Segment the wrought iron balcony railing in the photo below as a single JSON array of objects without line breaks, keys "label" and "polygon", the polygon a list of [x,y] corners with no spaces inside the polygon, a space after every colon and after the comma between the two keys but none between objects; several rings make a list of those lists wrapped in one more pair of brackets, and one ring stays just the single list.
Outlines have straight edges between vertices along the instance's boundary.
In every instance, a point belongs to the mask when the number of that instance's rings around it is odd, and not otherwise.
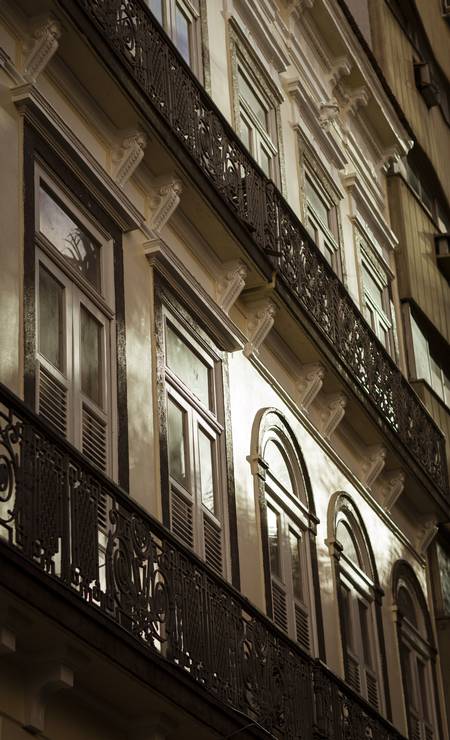
[{"label": "wrought iron balcony railing", "polygon": [[370,706],[319,662],[310,658],[233,588],[226,583],[50,427],[0,384],[0,550],[5,568],[9,549],[17,553],[25,568],[43,572],[49,587],[62,587],[95,619],[99,614],[126,631],[152,656],[176,666],[201,691],[207,691],[229,708],[246,714],[276,737],[291,740],[318,738],[340,740],[350,737],[378,740],[402,740],[402,736]]},{"label": "wrought iron balcony railing", "polygon": [[[256,245],[268,258],[292,296],[306,312],[352,380],[426,473],[434,484],[445,496],[449,495],[444,442],[442,434],[349,295],[277,188],[262,172],[145,5],[142,0],[78,0],[78,5],[145,96],[147,101],[180,143],[226,205],[247,229]],[[72,0],[58,0],[71,12]]]}]

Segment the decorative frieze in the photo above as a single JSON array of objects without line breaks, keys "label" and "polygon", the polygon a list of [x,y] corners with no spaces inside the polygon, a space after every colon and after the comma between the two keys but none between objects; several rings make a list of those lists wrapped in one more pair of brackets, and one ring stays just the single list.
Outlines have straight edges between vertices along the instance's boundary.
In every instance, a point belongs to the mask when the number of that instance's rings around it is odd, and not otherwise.
[{"label": "decorative frieze", "polygon": [[396,470],[388,472],[385,476],[385,481],[381,489],[382,504],[384,509],[389,512],[391,511],[404,490],[405,478],[405,474],[403,470]]},{"label": "decorative frieze", "polygon": [[218,302],[223,311],[228,314],[237,299],[245,286],[245,282],[248,272],[246,265],[240,260],[234,260],[224,264],[222,273],[217,285],[218,291]]},{"label": "decorative frieze", "polygon": [[44,70],[58,49],[61,32],[61,26],[59,22],[49,17],[45,22],[37,27],[26,47],[27,54],[24,67],[24,76],[27,81],[35,81]]},{"label": "decorative frieze", "polygon": [[306,410],[312,404],[322,387],[325,374],[325,367],[320,363],[309,363],[301,366],[296,385],[298,392],[298,404]]},{"label": "decorative frieze", "polygon": [[381,473],[385,465],[387,453],[386,448],[380,444],[376,444],[366,448],[365,458],[361,467],[361,478],[365,485],[370,488]]},{"label": "decorative frieze", "polygon": [[276,307],[272,300],[268,299],[256,303],[250,315],[248,322],[248,340],[244,348],[244,355],[249,358],[253,354],[257,353],[260,347],[264,341],[274,324],[276,311]]},{"label": "decorative frieze", "polygon": [[333,434],[337,427],[344,417],[347,403],[347,398],[343,392],[337,392],[339,393],[328,394],[324,394],[321,405],[319,428],[322,434],[325,438],[329,438]]},{"label": "decorative frieze", "polygon": [[115,168],[113,176],[117,184],[122,188],[137,169],[144,155],[144,151],[147,143],[147,138],[146,134],[137,130],[127,134],[113,155],[113,161]]},{"label": "decorative frieze", "polygon": [[148,225],[155,233],[159,234],[173,214],[180,202],[180,197],[182,190],[182,183],[180,179],[172,175],[168,175],[157,179],[150,192],[149,203],[152,213],[148,221]]}]

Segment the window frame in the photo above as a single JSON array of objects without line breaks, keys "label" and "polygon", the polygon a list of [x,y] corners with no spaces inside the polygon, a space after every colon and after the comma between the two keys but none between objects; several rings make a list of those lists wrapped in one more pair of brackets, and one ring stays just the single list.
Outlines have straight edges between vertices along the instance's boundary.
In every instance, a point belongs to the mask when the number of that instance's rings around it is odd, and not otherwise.
[{"label": "window frame", "polygon": [[[162,26],[185,61],[199,79],[203,80],[202,57],[202,31],[201,14],[202,10],[200,0],[165,0],[161,0],[162,14]],[[177,31],[176,16],[177,6],[188,22],[189,31],[188,31],[190,59],[188,60],[184,57],[177,44]],[[144,0],[151,13],[151,0]],[[158,17],[154,15],[154,16],[159,23]]]},{"label": "window frame", "polygon": [[[398,353],[397,348],[395,331],[395,316],[390,287],[393,276],[390,269],[380,253],[380,249],[376,247],[367,235],[356,229],[356,234],[360,264],[359,275],[360,305],[367,322],[387,352],[395,359]],[[365,270],[379,289],[382,297],[382,309],[378,306],[369,289],[364,279]],[[386,344],[383,340],[383,330],[386,337]]]},{"label": "window frame", "polygon": [[[188,425],[192,428],[205,430],[208,436],[217,435],[216,451],[213,455],[215,469],[218,512],[214,514],[201,500],[201,481],[198,476],[198,441],[194,445],[192,431],[188,443],[190,460],[195,475],[193,495],[185,490],[180,492],[182,496],[192,502],[194,530],[192,547],[184,541],[187,547],[208,565],[205,559],[204,536],[201,526],[203,515],[209,522],[217,525],[220,517],[222,544],[222,572],[218,574],[239,588],[239,568],[237,544],[237,531],[231,447],[226,353],[217,346],[198,322],[194,310],[185,308],[159,273],[155,273],[155,303],[156,347],[160,456],[161,496],[163,524],[171,530],[171,502],[170,487],[174,482],[170,474],[167,399],[173,398],[187,410],[190,404]],[[210,366],[213,381],[210,408],[206,408],[193,392],[166,366],[165,341],[165,327],[167,319],[181,336],[187,345]],[[179,484],[175,481],[175,489],[180,493]]]},{"label": "window frame", "polygon": [[[340,236],[339,210],[337,203],[330,196],[329,192],[307,163],[305,161],[303,176],[303,184],[304,202],[303,206],[305,223],[307,229],[311,237],[315,242],[322,254],[338,276],[342,278],[342,258],[339,235]],[[308,197],[306,184],[309,180],[310,185],[322,202],[327,212],[327,223],[325,224],[316,211]],[[314,230],[314,237],[309,231],[308,226],[311,225]],[[330,224],[330,219],[335,221],[334,232]],[[328,261],[325,249],[331,254],[331,259]]]},{"label": "window frame", "polygon": [[[94,315],[99,310],[105,312],[110,322],[110,337],[111,351],[104,356],[108,387],[105,383],[102,389],[110,391],[110,428],[108,432],[108,474],[127,490],[129,482],[127,405],[126,394],[126,362],[122,238],[123,226],[129,220],[122,208],[70,145],[44,116],[45,126],[36,130],[34,117],[29,116],[29,107],[24,108],[24,180],[25,186],[24,209],[24,316],[23,328],[24,348],[24,400],[33,410],[37,410],[37,394],[39,379],[37,371],[39,302],[39,261],[43,262],[43,267],[60,282],[62,274],[65,282],[69,281],[80,299],[81,293],[87,297],[87,310]],[[103,296],[75,269],[64,258],[45,236],[40,233],[38,216],[39,198],[38,177],[43,179],[61,207],[95,238],[108,245],[102,255],[103,261],[107,248],[108,256],[104,267],[105,291]],[[86,461],[95,464],[83,451],[78,443],[79,452],[86,457]],[[75,437],[68,436],[67,441],[77,446]],[[95,418],[101,417],[101,409],[96,409]],[[77,434],[82,435],[77,424]]]}]

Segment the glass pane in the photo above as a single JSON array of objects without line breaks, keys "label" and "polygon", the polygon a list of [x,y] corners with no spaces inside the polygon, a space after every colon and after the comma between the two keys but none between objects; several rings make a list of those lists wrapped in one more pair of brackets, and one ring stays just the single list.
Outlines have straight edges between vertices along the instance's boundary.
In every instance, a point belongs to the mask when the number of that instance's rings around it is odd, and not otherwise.
[{"label": "glass pane", "polygon": [[198,441],[199,445],[199,458],[200,470],[201,492],[201,498],[202,502],[212,513],[216,513],[215,508],[214,483],[213,470],[213,442],[206,434],[199,429]]},{"label": "glass pane", "polygon": [[100,288],[100,246],[80,225],[73,220],[59,204],[54,197],[41,186],[39,198],[39,230],[55,247],[65,258],[68,263],[92,283],[95,287]]},{"label": "glass pane", "polygon": [[367,606],[362,601],[358,600],[359,617],[360,621],[362,644],[364,660],[366,666],[373,668],[372,654],[369,625],[369,611]]},{"label": "glass pane", "polygon": [[63,312],[64,288],[41,264],[39,267],[39,351],[44,356],[56,367],[62,371],[63,369]]},{"label": "glass pane", "polygon": [[343,547],[343,550],[346,557],[352,561],[360,568],[360,561],[354,540],[348,528],[345,523],[341,521],[338,524],[336,528],[336,538]]},{"label": "glass pane", "polygon": [[91,313],[83,306],[81,306],[80,319],[80,331],[81,335],[80,339],[81,347],[80,359],[81,371],[81,385],[82,391],[87,397],[100,406],[102,406],[102,402],[101,398],[102,392],[101,374],[102,370],[102,335],[103,327]]},{"label": "glass pane", "polygon": [[175,480],[186,488],[188,487],[187,471],[186,466],[186,413],[168,397],[168,446],[170,474]]},{"label": "glass pane", "polygon": [[209,407],[209,368],[191,349],[175,331],[167,323],[166,328],[166,361],[168,366],[179,378],[200,400],[205,406]]},{"label": "glass pane", "polygon": [[418,659],[417,661],[418,673],[418,679],[422,709],[422,715],[425,720],[429,723],[430,717],[427,686],[427,676],[426,665],[422,661]]},{"label": "glass pane", "polygon": [[268,121],[267,110],[266,108],[249,83],[246,78],[242,73],[240,67],[238,70],[238,77],[239,95],[243,98],[254,115],[264,129],[268,132]]},{"label": "glass pane", "polygon": [[309,177],[305,177],[305,193],[307,201],[309,205],[317,216],[325,226],[328,226],[328,208],[313,184]]},{"label": "glass pane", "polygon": [[351,614],[351,596],[348,588],[341,584],[341,593],[345,638],[346,647],[353,651],[354,651],[354,641],[353,628]]},{"label": "glass pane", "polygon": [[269,176],[270,178],[270,163],[271,159],[270,157],[265,150],[263,146],[260,146],[260,159],[259,163],[262,169],[268,178]]},{"label": "glass pane", "polygon": [[444,400],[447,406],[450,407],[450,377],[443,373],[444,381]]},{"label": "glass pane", "polygon": [[161,25],[163,24],[163,15],[162,0],[147,0],[148,5],[150,9]]},{"label": "glass pane", "polygon": [[241,114],[240,125],[240,129],[241,139],[246,148],[251,152],[251,145],[252,135],[251,127],[246,123]]},{"label": "glass pane", "polygon": [[431,378],[429,360],[429,349],[427,339],[412,315],[410,317],[412,336],[414,350],[414,357],[416,368],[416,375],[417,379],[423,379],[430,383],[431,383]]},{"label": "glass pane", "polygon": [[191,64],[190,41],[190,30],[191,23],[177,3],[175,12],[176,18],[176,37],[175,44],[183,57],[188,64]]},{"label": "glass pane", "polygon": [[441,370],[438,364],[430,354],[430,363],[431,381],[431,385],[433,389],[438,396],[443,399],[444,397],[444,392],[442,380]]},{"label": "glass pane", "polygon": [[294,597],[304,601],[303,592],[301,561],[301,541],[299,536],[291,530],[289,532],[289,538],[291,554],[291,562],[292,574]]},{"label": "glass pane", "polygon": [[380,322],[378,324],[378,337],[382,343],[385,348],[389,351],[389,332],[387,328]]},{"label": "glass pane", "polygon": [[288,491],[293,494],[294,491],[288,467],[284,457],[278,445],[270,439],[265,446],[264,455],[264,461],[268,464],[270,474]]},{"label": "glass pane", "polygon": [[450,553],[441,546],[438,542],[436,548],[437,557],[439,565],[442,600],[442,608],[445,615],[450,617]]},{"label": "glass pane", "polygon": [[409,593],[406,588],[402,586],[398,592],[397,601],[398,607],[402,615],[408,619],[413,625],[417,627],[417,622],[416,613],[413,601]]},{"label": "glass pane", "polygon": [[267,508],[267,521],[269,545],[270,561],[270,566],[272,575],[276,575],[281,579],[279,529],[279,516],[269,505]]},{"label": "glass pane", "polygon": [[364,289],[369,295],[376,307],[384,314],[383,297],[383,289],[378,283],[363,263],[363,279]]},{"label": "glass pane", "polygon": [[411,651],[407,649],[403,642],[402,648],[404,655],[404,663],[403,667],[405,672],[405,680],[408,696],[409,702],[412,708],[417,710],[417,700],[415,686],[412,677],[413,676],[412,669],[412,664],[415,659],[411,653]]}]

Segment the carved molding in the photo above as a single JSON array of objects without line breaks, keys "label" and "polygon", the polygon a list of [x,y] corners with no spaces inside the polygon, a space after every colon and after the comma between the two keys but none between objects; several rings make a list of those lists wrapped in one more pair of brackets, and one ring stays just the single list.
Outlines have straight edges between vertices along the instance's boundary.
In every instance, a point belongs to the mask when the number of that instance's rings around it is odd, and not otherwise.
[{"label": "carved molding", "polygon": [[365,86],[361,86],[360,88],[349,91],[345,91],[343,92],[345,102],[344,109],[344,113],[355,115],[360,108],[367,106],[370,98],[370,94],[368,90]]},{"label": "carved molding", "polygon": [[338,392],[339,393],[327,394],[323,394],[322,404],[322,409],[320,415],[320,419],[319,428],[324,437],[329,438],[334,432],[344,416],[347,403],[347,398],[344,393]]},{"label": "carved molding", "polygon": [[333,97],[330,100],[322,102],[319,109],[320,111],[319,119],[320,125],[323,129],[327,130],[334,121],[339,119],[340,112],[340,108],[338,103]]},{"label": "carved molding", "polygon": [[248,272],[246,265],[240,260],[234,260],[224,264],[222,274],[217,284],[219,297],[218,302],[223,311],[228,314],[237,299],[245,286],[245,282]]},{"label": "carved molding", "polygon": [[322,387],[326,371],[324,366],[320,363],[309,363],[301,366],[296,386],[298,391],[298,402],[305,410],[309,408],[320,391]]},{"label": "carved molding", "polygon": [[269,298],[256,304],[252,312],[248,321],[248,340],[244,348],[244,355],[249,358],[253,354],[257,353],[274,324],[276,311],[276,306]]},{"label": "carved molding", "polygon": [[26,47],[27,56],[25,61],[24,70],[24,76],[27,81],[35,81],[44,70],[57,50],[59,45],[59,40],[62,31],[60,23],[52,18],[48,18],[45,22],[37,27]]},{"label": "carved molding", "polygon": [[352,68],[352,64],[349,58],[345,56],[341,56],[333,60],[332,66],[329,75],[329,81],[333,89],[341,81],[344,76],[348,76],[350,73]]},{"label": "carved molding", "polygon": [[147,138],[146,134],[138,130],[125,134],[120,145],[113,154],[113,160],[115,167],[113,177],[117,184],[122,188],[134,173],[142,160],[147,142]]},{"label": "carved molding", "polygon": [[172,175],[168,175],[158,179],[150,190],[149,203],[152,213],[148,221],[148,226],[157,234],[159,234],[175,211],[180,202],[180,196],[182,192],[182,181]]},{"label": "carved molding", "polygon": [[385,465],[387,452],[386,448],[380,444],[376,444],[366,448],[366,458],[362,465],[362,473],[361,477],[363,482],[370,488],[381,473]]},{"label": "carved molding", "polygon": [[425,556],[427,550],[434,538],[438,531],[437,520],[433,518],[423,523],[417,536],[414,543],[416,548],[420,555]]},{"label": "carved molding", "polygon": [[400,470],[395,470],[387,473],[385,477],[386,479],[381,489],[382,503],[384,509],[389,512],[391,511],[404,490],[405,478],[406,477],[404,471]]},{"label": "carved molding", "polygon": [[72,669],[65,664],[57,661],[52,661],[45,664],[40,664],[32,671],[25,696],[24,719],[23,727],[34,735],[45,731],[45,713],[47,704],[51,696],[55,693],[64,689],[68,689],[73,688],[74,682],[74,674]]}]

